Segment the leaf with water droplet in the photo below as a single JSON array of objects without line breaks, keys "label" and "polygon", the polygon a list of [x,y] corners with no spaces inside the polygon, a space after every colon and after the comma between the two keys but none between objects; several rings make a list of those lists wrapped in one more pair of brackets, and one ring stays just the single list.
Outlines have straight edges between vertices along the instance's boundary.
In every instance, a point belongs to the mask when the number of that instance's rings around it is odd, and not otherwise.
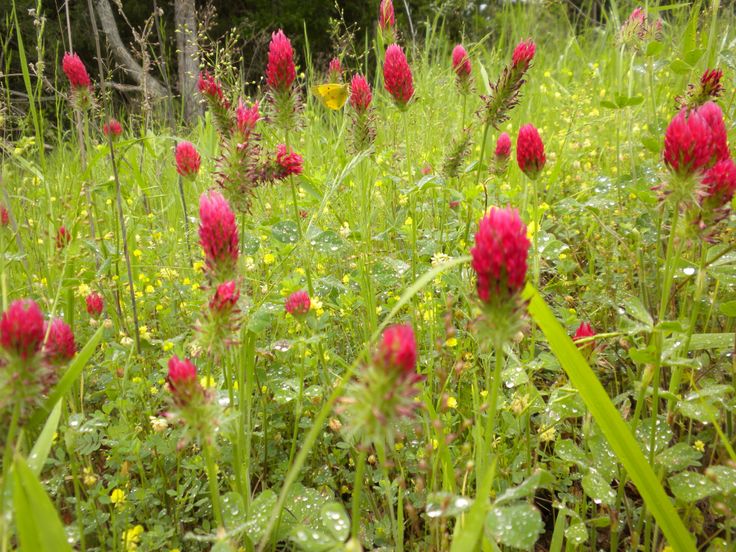
[{"label": "leaf with water droplet", "polygon": [[706,476],[713,480],[719,487],[724,494],[732,494],[736,493],[736,469],[726,466],[713,466],[706,469]]},{"label": "leaf with water droplet", "polygon": [[656,456],[655,461],[669,473],[680,471],[692,467],[701,465],[699,461],[703,454],[696,450],[691,446],[686,443],[678,443],[673,446],[665,450]]},{"label": "leaf with water droplet", "polygon": [[343,241],[337,233],[331,230],[327,230],[322,232],[310,241],[310,243],[319,253],[327,255],[335,255],[343,248]]},{"label": "leaf with water droplet", "polygon": [[322,524],[331,534],[334,538],[341,543],[348,539],[350,532],[350,520],[342,504],[335,502],[331,502],[326,504],[322,507],[320,516]]},{"label": "leaf with water droplet", "polygon": [[517,548],[528,549],[532,547],[545,528],[540,513],[534,506],[525,503],[512,506],[495,507],[487,514],[485,527],[488,534],[499,543]]},{"label": "leaf with water droplet", "polygon": [[428,495],[425,510],[428,517],[435,518],[456,517],[469,509],[473,505],[473,500],[463,496],[459,496],[448,492],[437,492]]},{"label": "leaf with water droplet", "polygon": [[245,511],[243,497],[238,493],[233,491],[223,495],[221,499],[223,519],[226,527],[235,527],[243,524]]},{"label": "leaf with water droplet", "polygon": [[613,505],[616,498],[616,493],[605,479],[595,470],[591,469],[582,479],[582,485],[585,492],[596,504],[604,504],[609,506]]},{"label": "leaf with water droplet", "polygon": [[694,502],[701,500],[719,492],[718,485],[700,473],[690,471],[686,471],[675,475],[668,479],[671,491],[676,498],[684,502]]},{"label": "leaf with water droplet", "polygon": [[277,501],[277,496],[271,489],[264,491],[255,498],[251,504],[248,517],[245,523],[245,531],[252,542],[259,542],[262,538],[269,521],[272,510]]},{"label": "leaf with water droplet", "polygon": [[524,498],[533,495],[538,488],[545,488],[550,486],[554,482],[554,478],[547,470],[537,469],[534,473],[519,485],[515,487],[507,489],[496,499],[495,504],[498,506],[504,503]]},{"label": "leaf with water droplet", "polygon": [[298,238],[298,229],[296,223],[290,220],[280,221],[272,226],[271,231],[274,238],[281,243],[295,243]]},{"label": "leaf with water droplet", "polygon": [[321,531],[316,530],[304,525],[297,525],[292,530],[289,536],[289,540],[296,544],[301,551],[308,552],[325,552],[339,549],[341,542],[337,542],[328,535]]},{"label": "leaf with water droplet", "polygon": [[571,544],[580,545],[586,542],[588,538],[588,532],[584,522],[580,522],[572,523],[565,531],[565,536]]}]

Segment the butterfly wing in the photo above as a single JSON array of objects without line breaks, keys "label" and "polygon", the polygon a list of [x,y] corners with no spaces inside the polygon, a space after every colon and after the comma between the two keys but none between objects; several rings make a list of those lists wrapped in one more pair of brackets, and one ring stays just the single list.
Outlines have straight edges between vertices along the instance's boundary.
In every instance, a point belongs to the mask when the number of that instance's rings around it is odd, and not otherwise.
[{"label": "butterfly wing", "polygon": [[312,87],[312,91],[324,106],[332,110],[338,110],[342,108],[346,102],[348,97],[348,88],[347,84],[331,83],[317,85]]}]

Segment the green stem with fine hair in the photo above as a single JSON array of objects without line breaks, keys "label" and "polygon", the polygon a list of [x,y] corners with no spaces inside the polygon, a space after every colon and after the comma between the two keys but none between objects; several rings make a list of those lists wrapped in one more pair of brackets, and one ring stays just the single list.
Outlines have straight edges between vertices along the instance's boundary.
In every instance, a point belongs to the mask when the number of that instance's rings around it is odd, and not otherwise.
[{"label": "green stem with fine hair", "polygon": [[498,400],[500,390],[501,374],[504,362],[503,343],[498,341],[494,345],[495,361],[493,374],[491,376],[489,364],[486,368],[486,389],[489,398],[484,439],[484,446],[483,465],[479,470],[481,473],[489,463],[489,458],[491,453]]},{"label": "green stem with fine hair", "polygon": [[356,465],[355,477],[353,486],[352,503],[351,535],[353,539],[359,540],[360,519],[361,517],[360,505],[362,490],[364,474],[367,457],[367,451],[365,447],[361,447],[358,457]]},{"label": "green stem with fine hair", "polygon": [[218,487],[217,476],[217,471],[214,460],[213,449],[213,445],[210,443],[204,443],[203,452],[205,459],[209,488],[212,504],[213,512],[216,524],[218,528],[224,528],[223,518]]}]

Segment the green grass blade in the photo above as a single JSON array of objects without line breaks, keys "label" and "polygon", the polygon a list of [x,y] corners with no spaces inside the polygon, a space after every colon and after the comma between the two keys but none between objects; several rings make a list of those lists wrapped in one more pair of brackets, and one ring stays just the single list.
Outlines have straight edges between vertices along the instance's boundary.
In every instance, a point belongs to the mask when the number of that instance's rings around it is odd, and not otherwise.
[{"label": "green grass blade", "polygon": [[490,507],[489,497],[493,480],[495,475],[496,462],[494,458],[492,463],[486,469],[482,477],[479,492],[465,519],[457,522],[450,551],[453,552],[463,552],[476,550],[482,538],[486,515]]},{"label": "green grass blade", "polygon": [[34,475],[39,476],[51,449],[54,434],[57,429],[61,413],[61,401],[58,400],[47,420],[41,433],[36,441],[28,458],[28,465]]},{"label": "green grass blade", "polygon": [[21,546],[20,550],[30,552],[71,552],[71,548],[67,540],[63,525],[53,504],[46,493],[38,479],[22,457],[16,456],[14,463],[14,481],[13,494],[16,522],[20,539]]},{"label": "green grass blade", "polygon": [[696,551],[690,532],[685,527],[651,467],[646,460],[632,433],[614,406],[602,385],[577,348],[540,295],[530,284],[524,291],[524,299],[529,300],[528,311],[547,338],[550,347],[580,395],[631,479],[636,485],[648,508],[651,512],[671,545],[682,551]]},{"label": "green grass blade", "polygon": [[95,351],[102,338],[104,330],[104,325],[100,327],[74,359],[59,382],[50,393],[43,406],[36,411],[32,417],[29,426],[34,427],[41,423],[44,417],[50,413],[53,407],[69,390],[74,382],[79,376],[82,370]]}]

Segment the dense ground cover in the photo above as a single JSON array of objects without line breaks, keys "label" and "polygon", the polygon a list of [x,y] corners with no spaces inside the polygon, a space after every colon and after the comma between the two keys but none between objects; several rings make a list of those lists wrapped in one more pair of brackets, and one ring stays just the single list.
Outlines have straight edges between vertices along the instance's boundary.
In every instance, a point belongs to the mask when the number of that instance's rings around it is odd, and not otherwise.
[{"label": "dense ground cover", "polygon": [[[302,549],[493,550],[497,549],[730,550],[733,546],[736,469],[734,447],[734,219],[729,212],[736,176],[726,141],[733,129],[733,15],[682,6],[619,17],[576,31],[541,6],[507,7],[494,23],[494,36],[452,52],[439,19],[425,23],[422,41],[411,45],[387,14],[370,44],[376,59],[344,52],[340,64],[314,68],[311,51],[299,52],[296,71],[286,36],[275,34],[262,88],[248,99],[234,69],[224,62],[204,69],[199,89],[208,114],[193,128],[172,131],[156,108],[112,106],[91,61],[68,57],[59,65],[54,123],[41,115],[48,105],[34,102],[23,118],[4,110],[1,285],[4,315],[0,325],[3,439],[2,550],[173,550]],[[360,72],[367,80],[310,91],[315,84],[349,82]]]}]

